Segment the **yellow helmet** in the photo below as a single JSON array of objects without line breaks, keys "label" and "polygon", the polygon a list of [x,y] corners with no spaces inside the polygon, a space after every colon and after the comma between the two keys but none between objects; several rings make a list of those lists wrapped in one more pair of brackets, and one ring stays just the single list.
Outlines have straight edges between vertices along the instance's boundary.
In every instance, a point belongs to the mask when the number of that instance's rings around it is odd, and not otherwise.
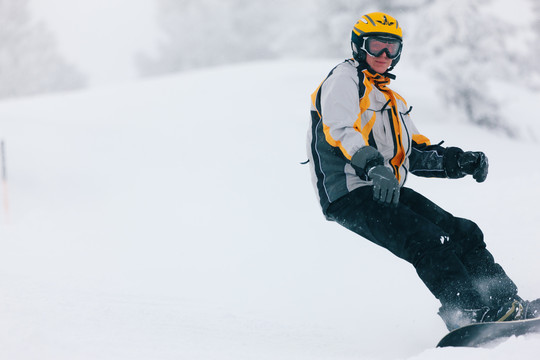
[{"label": "yellow helmet", "polygon": [[396,37],[402,40],[402,30],[397,20],[390,15],[380,12],[375,12],[362,16],[361,20],[358,20],[353,29],[353,36],[355,35],[361,37],[368,35],[388,35]]},{"label": "yellow helmet", "polygon": [[353,27],[351,38],[351,46],[353,51],[353,55],[356,60],[360,62],[364,61],[366,56],[366,52],[364,47],[366,38],[376,36],[388,38],[393,38],[399,40],[400,44],[399,55],[393,59],[392,67],[396,65],[400,58],[402,37],[402,30],[397,20],[393,17],[387,14],[380,12],[375,12],[364,15],[359,19]]}]

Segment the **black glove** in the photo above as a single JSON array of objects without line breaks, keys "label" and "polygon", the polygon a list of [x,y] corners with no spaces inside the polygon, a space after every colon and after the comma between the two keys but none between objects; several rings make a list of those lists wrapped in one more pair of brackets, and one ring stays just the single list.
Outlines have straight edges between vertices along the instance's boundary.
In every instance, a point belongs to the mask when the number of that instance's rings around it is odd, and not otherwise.
[{"label": "black glove", "polygon": [[486,156],[483,152],[473,152],[469,151],[463,153],[457,158],[458,166],[463,173],[472,175],[474,179],[478,182],[484,182],[488,174],[488,166],[489,168],[488,160]]},{"label": "black glove", "polygon": [[391,169],[383,165],[377,165],[368,170],[368,177],[373,181],[373,199],[381,204],[388,205],[397,206],[399,201],[400,187],[399,183],[393,173]]},{"label": "black glove", "polygon": [[448,177],[454,179],[463,177],[467,175],[473,175],[473,178],[478,182],[482,182],[486,179],[488,172],[488,160],[483,152],[464,152],[460,148],[454,147],[445,148],[443,159],[444,168]]}]

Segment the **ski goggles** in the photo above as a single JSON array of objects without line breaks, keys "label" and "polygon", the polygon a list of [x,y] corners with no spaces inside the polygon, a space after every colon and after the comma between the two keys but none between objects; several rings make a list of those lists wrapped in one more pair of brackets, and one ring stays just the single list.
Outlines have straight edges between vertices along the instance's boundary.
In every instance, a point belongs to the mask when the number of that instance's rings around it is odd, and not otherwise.
[{"label": "ski goggles", "polygon": [[390,37],[378,36],[366,37],[361,50],[365,50],[370,56],[378,57],[385,53],[389,59],[395,59],[400,55],[402,47],[402,42],[398,39]]}]

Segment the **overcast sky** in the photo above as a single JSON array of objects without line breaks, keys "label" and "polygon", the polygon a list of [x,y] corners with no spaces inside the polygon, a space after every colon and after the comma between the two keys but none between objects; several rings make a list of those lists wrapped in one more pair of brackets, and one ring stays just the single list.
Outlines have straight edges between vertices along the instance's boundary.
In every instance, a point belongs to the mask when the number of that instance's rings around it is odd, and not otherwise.
[{"label": "overcast sky", "polygon": [[30,9],[35,20],[44,21],[56,37],[58,43],[59,51],[89,77],[91,85],[96,85],[113,82],[120,82],[133,79],[137,75],[133,59],[134,54],[138,51],[149,53],[154,49],[153,44],[158,36],[155,11],[156,0],[30,0]]}]

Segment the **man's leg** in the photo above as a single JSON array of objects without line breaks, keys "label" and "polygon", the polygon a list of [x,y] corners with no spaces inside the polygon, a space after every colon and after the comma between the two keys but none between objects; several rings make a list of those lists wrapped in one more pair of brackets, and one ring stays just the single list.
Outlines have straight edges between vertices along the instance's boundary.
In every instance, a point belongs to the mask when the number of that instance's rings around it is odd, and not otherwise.
[{"label": "man's leg", "polygon": [[427,199],[414,196],[415,192],[403,187],[399,205],[395,208],[381,205],[372,200],[372,187],[364,187],[355,190],[332,204],[328,210],[329,218],[380,246],[389,250],[397,256],[411,263],[415,268],[419,276],[433,294],[444,304],[451,304],[455,307],[462,308],[476,308],[484,305],[470,278],[466,268],[458,256],[453,242],[449,240],[451,235],[431,220],[416,212],[407,202],[413,201],[416,208],[424,206],[437,213],[429,216],[442,219],[450,215]]},{"label": "man's leg", "polygon": [[487,250],[482,231],[475,223],[469,220],[455,217],[442,209],[421,195],[404,187],[402,196],[413,211],[422,215],[448,233],[457,255],[466,269],[474,285],[482,297],[484,303],[491,307],[498,307],[517,296],[517,288],[513,281],[509,278],[501,266],[496,263],[491,253]]}]

